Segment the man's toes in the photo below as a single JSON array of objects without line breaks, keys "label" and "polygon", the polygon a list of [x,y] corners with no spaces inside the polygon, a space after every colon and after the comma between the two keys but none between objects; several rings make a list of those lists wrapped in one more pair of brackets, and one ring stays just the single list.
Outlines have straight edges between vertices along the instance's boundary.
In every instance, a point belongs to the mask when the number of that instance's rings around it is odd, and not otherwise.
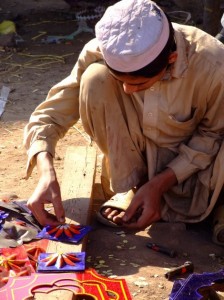
[{"label": "man's toes", "polygon": [[113,210],[110,208],[103,208],[101,211],[102,215],[106,217],[110,214],[111,214]]},{"label": "man's toes", "polygon": [[118,211],[118,215],[117,213],[113,218],[113,222],[117,223],[118,224],[122,224],[123,222],[123,220],[122,219],[125,213],[124,211],[120,211],[119,213]]},{"label": "man's toes", "polygon": [[111,219],[117,214],[117,210],[115,210],[111,208],[108,208],[104,209],[101,211],[102,215],[106,218]]},{"label": "man's toes", "polygon": [[116,218],[119,214],[119,211],[115,209],[111,211],[107,216],[108,219],[112,219]]},{"label": "man's toes", "polygon": [[124,213],[126,212],[115,209],[110,208],[106,208],[101,211],[102,215],[109,220],[111,220],[117,224],[121,224],[122,223],[122,219],[124,215]]}]

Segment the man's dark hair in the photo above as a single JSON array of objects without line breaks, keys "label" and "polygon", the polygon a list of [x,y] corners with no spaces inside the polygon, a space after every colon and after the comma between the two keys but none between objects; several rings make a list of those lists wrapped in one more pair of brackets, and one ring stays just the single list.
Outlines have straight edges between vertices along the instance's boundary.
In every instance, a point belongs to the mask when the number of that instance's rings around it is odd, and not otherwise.
[{"label": "man's dark hair", "polygon": [[135,77],[136,76],[140,76],[144,77],[149,78],[156,76],[158,74],[169,65],[168,60],[169,62],[169,57],[170,53],[176,51],[176,46],[174,34],[174,30],[171,22],[169,18],[170,17],[167,17],[169,24],[169,37],[167,42],[165,46],[161,52],[156,58],[156,59],[149,64],[142,68],[138,70],[131,72],[121,72],[113,69],[109,66],[107,65],[111,72],[118,76],[121,75],[127,75]]}]

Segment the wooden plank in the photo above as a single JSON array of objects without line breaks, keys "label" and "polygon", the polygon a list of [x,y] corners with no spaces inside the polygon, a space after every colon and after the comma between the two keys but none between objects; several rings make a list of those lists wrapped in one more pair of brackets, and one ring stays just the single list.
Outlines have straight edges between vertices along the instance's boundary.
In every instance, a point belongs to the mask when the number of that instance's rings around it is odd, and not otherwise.
[{"label": "wooden plank", "polygon": [[[90,220],[90,210],[92,202],[91,199],[93,185],[95,173],[96,159],[96,148],[88,146],[79,146],[77,147],[68,147],[65,158],[63,175],[61,187],[61,191],[63,203],[65,209],[66,223],[71,223],[75,224],[88,225]],[[60,253],[71,252],[77,252],[84,251],[85,246],[86,242],[86,237],[78,244],[71,244],[59,242],[51,241],[50,240],[47,248],[47,252],[56,252]]]}]

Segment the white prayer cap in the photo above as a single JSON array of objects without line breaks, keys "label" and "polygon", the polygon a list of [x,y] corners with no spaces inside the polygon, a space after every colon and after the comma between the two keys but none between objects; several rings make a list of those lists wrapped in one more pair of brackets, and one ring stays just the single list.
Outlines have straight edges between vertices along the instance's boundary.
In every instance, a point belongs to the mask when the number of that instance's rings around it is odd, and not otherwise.
[{"label": "white prayer cap", "polygon": [[221,20],[222,27],[224,28],[224,12]]},{"label": "white prayer cap", "polygon": [[96,37],[99,43],[100,49],[108,66],[115,70],[122,72],[132,72],[141,69],[150,63],[158,56],[165,46],[169,37],[169,24],[166,16],[162,10],[155,2],[148,0],[122,0],[112,6],[108,7],[100,21],[96,24],[95,29]]}]

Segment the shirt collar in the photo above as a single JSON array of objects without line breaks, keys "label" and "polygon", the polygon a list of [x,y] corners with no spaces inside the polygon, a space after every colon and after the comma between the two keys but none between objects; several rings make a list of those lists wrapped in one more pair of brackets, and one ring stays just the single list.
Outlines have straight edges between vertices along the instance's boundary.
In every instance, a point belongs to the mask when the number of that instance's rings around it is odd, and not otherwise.
[{"label": "shirt collar", "polygon": [[181,27],[177,24],[173,23],[173,26],[175,30],[175,39],[176,43],[177,53],[178,54],[176,62],[169,66],[166,71],[162,79],[160,80],[169,80],[173,78],[179,78],[184,77],[184,72],[187,70],[188,66],[187,50],[189,46],[184,38],[183,34],[181,31]]},{"label": "shirt collar", "polygon": [[187,40],[185,39],[183,34],[181,31],[181,26],[177,24],[173,23],[173,25],[175,32],[175,37],[177,49],[177,54],[178,54],[176,62],[171,66],[171,70],[170,70],[172,77],[177,78],[185,77],[184,76],[184,74],[188,67],[188,59],[187,54],[189,46],[189,44]]}]

